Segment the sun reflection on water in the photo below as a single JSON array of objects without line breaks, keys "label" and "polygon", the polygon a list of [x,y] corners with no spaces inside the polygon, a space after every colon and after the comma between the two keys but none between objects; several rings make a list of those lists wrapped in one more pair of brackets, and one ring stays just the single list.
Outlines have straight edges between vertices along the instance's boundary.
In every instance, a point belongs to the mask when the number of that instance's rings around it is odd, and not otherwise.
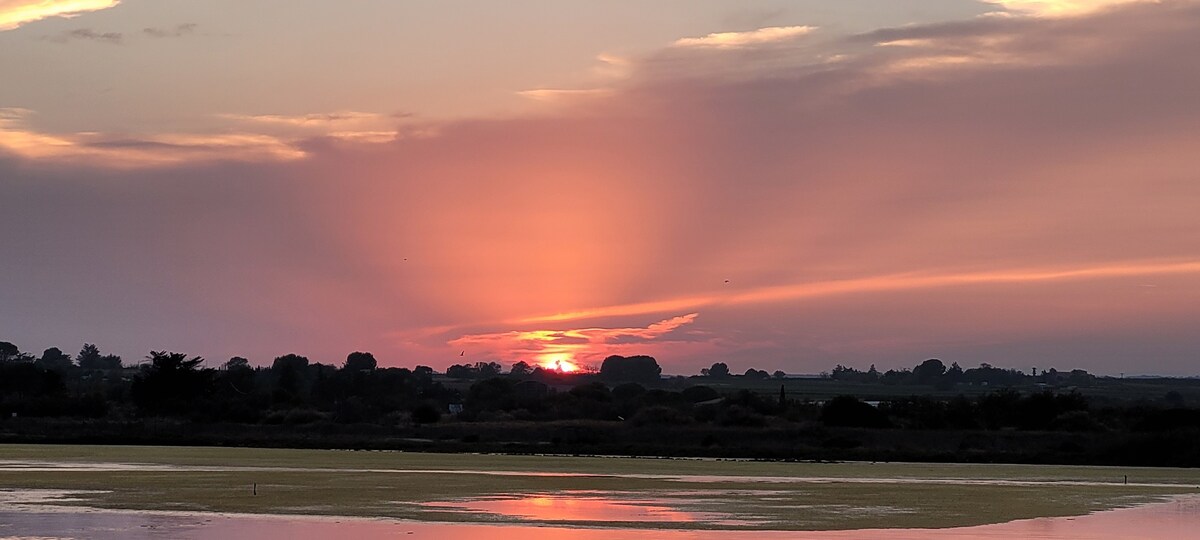
[{"label": "sun reflection on water", "polygon": [[679,507],[674,500],[640,497],[613,497],[611,493],[579,491],[568,491],[559,493],[519,494],[484,497],[459,501],[428,503],[422,506],[428,509],[465,513],[484,513],[526,521],[588,523],[706,523],[730,526],[748,525],[752,522],[725,513],[688,510]]}]

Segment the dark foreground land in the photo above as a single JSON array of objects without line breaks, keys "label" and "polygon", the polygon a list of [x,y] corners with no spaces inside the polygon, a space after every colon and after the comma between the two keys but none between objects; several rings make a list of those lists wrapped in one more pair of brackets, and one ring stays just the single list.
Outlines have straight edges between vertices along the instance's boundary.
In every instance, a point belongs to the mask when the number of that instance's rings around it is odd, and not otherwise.
[{"label": "dark foreground land", "polygon": [[778,460],[1071,464],[1194,467],[1200,464],[1200,432],[1194,430],[1159,433],[1142,433],[884,429],[827,427],[818,425],[785,424],[757,427],[693,425],[641,426],[594,420],[535,422],[442,422],[437,424],[387,427],[373,424],[316,423],[300,425],[261,425],[193,422],[163,419],[122,421],[63,419],[30,419],[0,423],[0,443],[117,444],[369,449],[438,452],[494,452],[498,453],[743,458]]},{"label": "dark foreground land", "polygon": [[155,351],[144,365],[132,369],[85,346],[78,359],[47,353],[40,359],[10,355],[0,363],[0,443],[66,443],[384,449],[448,452],[722,457],[785,460],[839,460],[1116,465],[1200,467],[1200,381],[1189,379],[1130,379],[1095,377],[1082,371],[1027,373],[985,365],[966,370],[931,359],[909,370],[861,371],[841,366],[818,378],[797,378],[750,369],[736,376],[720,363],[696,377],[662,377],[655,359],[610,357],[596,373],[568,374],[518,364],[506,372],[497,364],[455,365],[443,375],[428,368],[379,368],[369,353],[353,353],[342,367],[312,363],[296,354],[279,357],[270,368],[255,368],[236,358],[217,369],[205,368],[201,359]]}]

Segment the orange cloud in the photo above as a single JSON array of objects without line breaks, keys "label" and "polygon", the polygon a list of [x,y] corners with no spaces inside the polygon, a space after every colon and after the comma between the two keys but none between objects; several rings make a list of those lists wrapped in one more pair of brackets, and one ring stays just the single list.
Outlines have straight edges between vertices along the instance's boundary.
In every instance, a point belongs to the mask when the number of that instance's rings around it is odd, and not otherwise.
[{"label": "orange cloud", "polygon": [[0,31],[15,29],[25,24],[53,17],[74,17],[89,12],[112,8],[119,4],[121,0],[0,0]]},{"label": "orange cloud", "polygon": [[254,127],[254,131],[266,132],[278,137],[295,139],[317,137],[327,137],[341,140],[368,143],[384,143],[393,141],[399,136],[398,125],[401,119],[396,115],[354,111],[338,111],[340,112],[299,115],[255,115],[223,114],[219,117],[241,124]]},{"label": "orange cloud", "polygon": [[718,294],[701,295],[658,301],[609,306],[520,319],[511,322],[517,324],[562,322],[649,314],[722,305],[756,304],[791,301],[830,296],[973,285],[1028,283],[1182,274],[1200,274],[1200,261],[1143,261],[1086,267],[1027,269],[924,275],[916,272],[872,277],[763,287]]},{"label": "orange cloud", "polygon": [[169,133],[135,137],[128,137],[90,132],[62,134],[53,134],[38,132],[28,126],[28,120],[35,114],[31,110],[15,108],[0,108],[0,150],[28,159],[48,162],[55,161],[85,163],[90,165],[123,169],[166,166],[194,162],[225,161],[286,161],[304,158],[307,153],[286,141],[267,134],[240,132],[204,134]]},{"label": "orange cloud", "polygon": [[582,362],[594,361],[607,356],[623,346],[643,346],[670,334],[681,327],[693,323],[699,314],[692,313],[663,320],[641,328],[588,328],[557,330],[514,331],[465,335],[447,342],[452,348],[468,350],[473,354],[483,354],[513,361],[520,360],[533,361],[540,365],[552,365],[561,362],[578,366]]},{"label": "orange cloud", "polygon": [[1042,17],[1059,17],[1078,16],[1122,5],[1134,3],[1159,3],[1160,0],[982,0],[986,3],[997,5],[1012,13]]},{"label": "orange cloud", "polygon": [[674,47],[687,48],[704,48],[727,49],[789,41],[801,36],[806,35],[817,29],[811,26],[789,26],[787,27],[767,27],[749,31],[712,33],[705,36],[692,38],[681,38],[673,43]]}]

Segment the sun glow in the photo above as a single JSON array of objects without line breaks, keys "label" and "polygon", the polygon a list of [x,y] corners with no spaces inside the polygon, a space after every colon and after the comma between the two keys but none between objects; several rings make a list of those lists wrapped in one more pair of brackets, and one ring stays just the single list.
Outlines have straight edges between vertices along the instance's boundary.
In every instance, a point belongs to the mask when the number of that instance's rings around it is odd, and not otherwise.
[{"label": "sun glow", "polygon": [[573,357],[568,353],[548,353],[539,355],[539,364],[543,369],[565,373],[571,373],[579,371],[579,367],[573,363]]}]

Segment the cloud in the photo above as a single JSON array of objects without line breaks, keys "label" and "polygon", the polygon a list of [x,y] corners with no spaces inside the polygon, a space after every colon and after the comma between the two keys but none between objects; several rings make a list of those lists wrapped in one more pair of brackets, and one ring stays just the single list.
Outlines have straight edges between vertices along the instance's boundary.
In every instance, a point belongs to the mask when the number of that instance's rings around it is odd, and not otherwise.
[{"label": "cloud", "polygon": [[112,8],[119,4],[121,0],[0,0],[0,31],[11,30],[29,23],[52,17],[74,17],[89,12]]},{"label": "cloud", "polygon": [[198,26],[198,23],[183,23],[171,28],[148,27],[143,29],[143,34],[153,38],[176,38],[194,34]]},{"label": "cloud", "polygon": [[479,355],[511,361],[530,360],[541,363],[552,363],[556,360],[579,362],[595,362],[622,349],[637,349],[675,333],[681,327],[692,324],[698,316],[696,312],[659,321],[645,327],[621,328],[585,328],[562,330],[511,331],[465,335],[452,339],[447,343],[451,348],[469,350],[474,357]]},{"label": "cloud", "polygon": [[705,48],[728,49],[790,41],[798,37],[806,35],[814,31],[816,27],[806,26],[790,26],[786,27],[767,27],[749,31],[712,33],[702,37],[690,38],[682,38],[674,42],[673,46],[683,48]]},{"label": "cloud", "polygon": [[577,101],[581,99],[604,97],[612,93],[611,89],[598,88],[596,89],[548,89],[544,88],[520,91],[517,95],[538,101],[550,103],[559,103]]},{"label": "cloud", "polygon": [[124,36],[121,32],[99,32],[89,28],[83,28],[63,32],[57,35],[45,39],[59,43],[65,43],[72,40],[86,40],[102,42],[117,45],[123,44]]},{"label": "cloud", "polygon": [[1009,13],[1042,17],[1062,17],[1083,15],[1132,3],[1159,3],[1160,0],[982,0],[983,2],[1000,6]]},{"label": "cloud", "polygon": [[698,296],[610,306],[526,318],[513,322],[520,324],[581,321],[591,319],[642,315],[705,307],[797,301],[831,296],[977,285],[1031,284],[1035,283],[1078,280],[1095,280],[1166,275],[1200,275],[1200,261],[1128,261],[1102,266],[1019,269],[940,274],[912,273],[820,282],[810,282],[731,291]]},{"label": "cloud", "polygon": [[[84,132],[57,134],[40,132],[31,126],[35,111],[19,108],[0,108],[0,151],[31,160],[43,162],[69,162],[122,169],[165,166],[214,161],[256,161],[269,162],[299,160],[309,155],[304,146],[313,139],[321,138],[346,142],[379,144],[394,141],[399,134],[400,116],[357,112],[343,112],[292,116],[278,115],[218,115],[233,124],[229,129],[216,132],[186,133],[164,133],[132,136],[115,133]],[[419,127],[404,131],[405,135],[415,137],[428,136],[428,132]]]},{"label": "cloud", "polygon": [[282,137],[298,138],[323,137],[368,143],[380,143],[393,141],[400,133],[398,125],[403,119],[403,115],[350,111],[297,115],[256,115],[224,114],[219,116],[236,123],[251,126],[258,130],[264,130]]},{"label": "cloud", "polygon": [[118,168],[159,167],[205,161],[274,161],[300,159],[306,155],[304,151],[273,137],[251,133],[192,134],[160,134],[142,137],[124,137],[111,134],[83,133],[53,134],[39,132],[28,127],[28,120],[34,116],[34,111],[17,108],[0,108],[0,153],[8,153],[25,159],[48,163],[73,163]]}]

